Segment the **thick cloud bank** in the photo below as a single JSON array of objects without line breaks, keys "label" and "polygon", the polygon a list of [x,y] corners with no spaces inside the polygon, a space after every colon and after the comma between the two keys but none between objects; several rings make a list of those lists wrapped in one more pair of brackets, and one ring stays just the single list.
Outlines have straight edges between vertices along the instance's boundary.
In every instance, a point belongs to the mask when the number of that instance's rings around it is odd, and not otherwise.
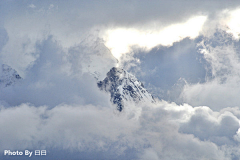
[{"label": "thick cloud bank", "polygon": [[239,139],[238,129],[239,127],[239,121],[238,117],[240,113],[238,109],[228,109],[217,112],[213,112],[209,107],[198,107],[194,108],[186,104],[181,106],[163,101],[161,101],[156,104],[151,106],[147,105],[137,106],[136,109],[141,107],[141,111],[136,112],[127,112],[120,114],[114,114],[112,108],[105,108],[88,105],[83,106],[79,105],[59,105],[51,109],[45,106],[36,107],[29,104],[22,104],[19,106],[8,108],[2,107],[0,112],[1,122],[0,127],[4,128],[1,132],[1,150],[8,148],[15,150],[33,150],[37,148],[49,150],[49,156],[51,156],[51,150],[57,149],[72,152],[73,155],[80,153],[88,155],[91,160],[97,157],[92,156],[99,153],[100,159],[121,159],[122,156],[126,159],[149,159],[150,157],[157,159],[192,159],[197,156],[200,159],[231,159],[238,155]]},{"label": "thick cloud bank", "polygon": [[[14,84],[6,87],[1,85],[0,92],[0,159],[26,159],[26,156],[4,156],[4,150],[18,151],[31,150],[46,150],[48,155],[40,157],[34,156],[30,159],[97,159],[176,160],[210,159],[225,160],[240,159],[240,135],[239,122],[240,118],[239,101],[240,80],[239,43],[239,24],[238,19],[239,11],[236,6],[240,5],[237,1],[228,2],[224,1],[168,1],[101,1],[29,1],[0,1],[0,64],[7,64],[17,71],[22,78]],[[110,94],[98,90],[97,81],[102,80],[110,69],[117,66],[123,67],[138,77],[160,100],[156,99],[156,103],[126,104],[122,112],[117,111],[115,106],[110,102]]]}]

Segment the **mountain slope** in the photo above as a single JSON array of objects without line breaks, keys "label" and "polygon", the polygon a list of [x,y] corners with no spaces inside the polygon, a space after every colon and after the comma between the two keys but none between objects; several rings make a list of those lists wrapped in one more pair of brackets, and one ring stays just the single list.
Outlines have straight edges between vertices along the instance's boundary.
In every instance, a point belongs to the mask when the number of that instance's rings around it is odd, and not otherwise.
[{"label": "mountain slope", "polygon": [[100,89],[110,93],[111,95],[111,99],[112,103],[116,104],[119,111],[122,111],[124,107],[124,104],[130,102],[138,103],[143,102],[151,102],[151,103],[155,102],[155,101],[151,94],[145,89],[143,85],[136,77],[124,70],[119,68],[114,67],[107,73],[107,77],[102,81],[98,81],[98,86]]},{"label": "mountain slope", "polygon": [[22,79],[19,74],[18,74],[16,70],[13,69],[9,66],[5,64],[2,64],[1,68],[0,69],[0,85],[1,87],[5,87],[13,85],[18,82],[21,78]]}]

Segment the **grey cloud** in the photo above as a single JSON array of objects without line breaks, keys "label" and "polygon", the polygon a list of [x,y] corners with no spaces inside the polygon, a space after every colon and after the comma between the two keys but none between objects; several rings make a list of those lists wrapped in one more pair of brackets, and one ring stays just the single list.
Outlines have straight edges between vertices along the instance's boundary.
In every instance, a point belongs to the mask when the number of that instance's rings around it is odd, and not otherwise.
[{"label": "grey cloud", "polygon": [[53,4],[59,7],[58,10],[64,10],[66,7],[72,10],[72,12],[62,12],[69,16],[77,18],[78,15],[79,20],[85,20],[87,24],[99,24],[114,23],[118,25],[127,25],[127,26],[139,24],[143,24],[152,20],[158,20],[164,24],[171,23],[177,21],[185,20],[194,14],[214,12],[227,8],[234,8],[240,4],[236,1],[227,2],[223,1],[184,1],[186,0],[178,1],[152,1],[149,4],[148,1],[133,1],[135,0],[127,1],[119,1],[115,0],[103,1],[78,1],[73,0],[70,4],[64,1],[45,1],[40,3],[36,3],[36,7],[39,4],[41,7],[44,3],[45,6]]},{"label": "grey cloud", "polygon": [[[145,86],[157,97],[165,100],[172,101],[180,103],[182,102],[179,97],[185,84],[188,83],[192,84],[200,82],[201,83],[205,82],[205,77],[207,73],[205,67],[207,63],[203,56],[196,51],[196,45],[199,40],[191,40],[187,38],[180,42],[176,42],[170,47],[165,47],[161,46],[154,48],[148,53],[136,52],[132,57],[140,60],[140,63],[135,63],[131,61],[129,62],[136,64],[128,70],[135,75],[142,81],[145,82]],[[127,62],[123,65],[126,67],[130,64]]]},{"label": "grey cloud", "polygon": [[[3,10],[7,19],[14,15],[18,14],[23,15],[27,12],[33,12],[31,8],[26,7],[33,3],[36,7],[34,10],[39,14],[40,12],[49,13],[49,6],[53,4],[56,10],[51,12],[54,16],[62,20],[61,25],[68,24],[66,27],[72,27],[76,32],[77,26],[81,28],[91,27],[95,25],[104,25],[108,24],[116,26],[137,26],[145,24],[152,21],[159,21],[161,25],[165,26],[172,23],[184,21],[192,16],[196,14],[210,14],[228,8],[234,8],[238,6],[240,2],[234,1],[229,2],[223,1],[187,1],[183,0],[179,1],[151,1],[151,3],[145,0],[143,1],[121,1],[113,0],[103,1],[105,0],[97,1],[79,1],[73,0],[69,2],[63,1],[51,1],[28,1],[22,2],[14,1],[2,2]],[[11,8],[11,12],[6,8]],[[55,22],[59,20],[55,20]]]},{"label": "grey cloud", "polygon": [[[208,3],[204,3],[196,1],[176,1],[172,2],[160,1],[153,1],[149,3],[146,1],[136,2],[138,1],[91,1],[73,1],[69,2],[61,1],[29,1],[21,2],[15,1],[3,2],[4,27],[9,35],[9,42],[5,46],[1,54],[3,63],[7,63],[13,67],[22,74],[29,64],[36,59],[31,53],[36,52],[34,47],[37,42],[45,39],[50,35],[64,47],[72,47],[81,42],[86,36],[86,32],[92,32],[93,30],[97,30],[101,31],[107,28],[123,26],[130,27],[138,26],[143,27],[147,24],[152,22],[159,21],[160,24],[154,27],[162,27],[167,25],[170,23],[176,23],[187,19],[200,11],[213,12],[216,10],[221,10],[228,6],[237,6],[237,2],[232,2],[227,5],[225,1],[219,2],[212,1]],[[37,8],[33,9],[26,7],[33,3]],[[55,8],[49,12],[49,6],[53,4]],[[11,12],[4,8],[11,8]],[[24,60],[20,57],[25,56]],[[214,9],[210,6],[215,6]]]},{"label": "grey cloud", "polygon": [[194,135],[202,140],[209,140],[219,145],[229,144],[233,144],[236,143],[233,139],[233,138],[237,131],[239,127],[239,119],[235,117],[232,113],[228,112],[222,113],[219,117],[215,117],[213,112],[210,111],[210,112],[204,109],[199,108],[195,110],[195,113],[190,119],[187,123],[183,123],[180,128],[179,131],[183,133],[194,134]]}]

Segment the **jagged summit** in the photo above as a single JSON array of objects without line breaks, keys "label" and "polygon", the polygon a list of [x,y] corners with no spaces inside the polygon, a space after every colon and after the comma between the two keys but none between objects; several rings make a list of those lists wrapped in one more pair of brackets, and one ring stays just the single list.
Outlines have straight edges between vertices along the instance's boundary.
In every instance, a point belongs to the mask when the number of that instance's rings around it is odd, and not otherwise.
[{"label": "jagged summit", "polygon": [[141,82],[134,76],[123,69],[114,67],[107,73],[107,77],[102,81],[98,81],[98,86],[100,89],[110,93],[111,95],[111,101],[115,104],[117,104],[117,110],[122,111],[124,107],[124,103],[131,102],[137,103],[144,102],[155,102],[155,101],[150,93],[146,90]]},{"label": "jagged summit", "polygon": [[0,69],[0,86],[2,87],[6,87],[12,85],[14,85],[18,80],[22,79],[19,74],[18,74],[16,70],[13,69],[9,66],[5,64],[2,64],[1,68]]},{"label": "jagged summit", "polygon": [[[103,80],[97,83],[99,88],[104,91],[109,92],[111,96],[111,101],[112,103],[117,105],[117,110],[122,111],[127,104],[135,103],[135,104],[147,102],[153,103],[155,101],[152,95],[145,89],[143,84],[133,75],[124,70],[124,69],[114,67],[107,73],[107,77]],[[2,64],[0,70],[0,87],[2,88],[15,85],[17,83],[22,79],[20,75],[18,74],[16,70],[5,64]]]}]

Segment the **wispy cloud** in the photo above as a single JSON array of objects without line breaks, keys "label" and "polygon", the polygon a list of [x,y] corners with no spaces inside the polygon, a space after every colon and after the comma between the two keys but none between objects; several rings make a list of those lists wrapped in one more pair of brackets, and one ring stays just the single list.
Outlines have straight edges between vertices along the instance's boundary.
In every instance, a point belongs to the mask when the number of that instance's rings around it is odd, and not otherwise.
[{"label": "wispy cloud", "polygon": [[28,7],[33,9],[37,7],[33,4],[29,4],[31,5],[28,5]]}]

